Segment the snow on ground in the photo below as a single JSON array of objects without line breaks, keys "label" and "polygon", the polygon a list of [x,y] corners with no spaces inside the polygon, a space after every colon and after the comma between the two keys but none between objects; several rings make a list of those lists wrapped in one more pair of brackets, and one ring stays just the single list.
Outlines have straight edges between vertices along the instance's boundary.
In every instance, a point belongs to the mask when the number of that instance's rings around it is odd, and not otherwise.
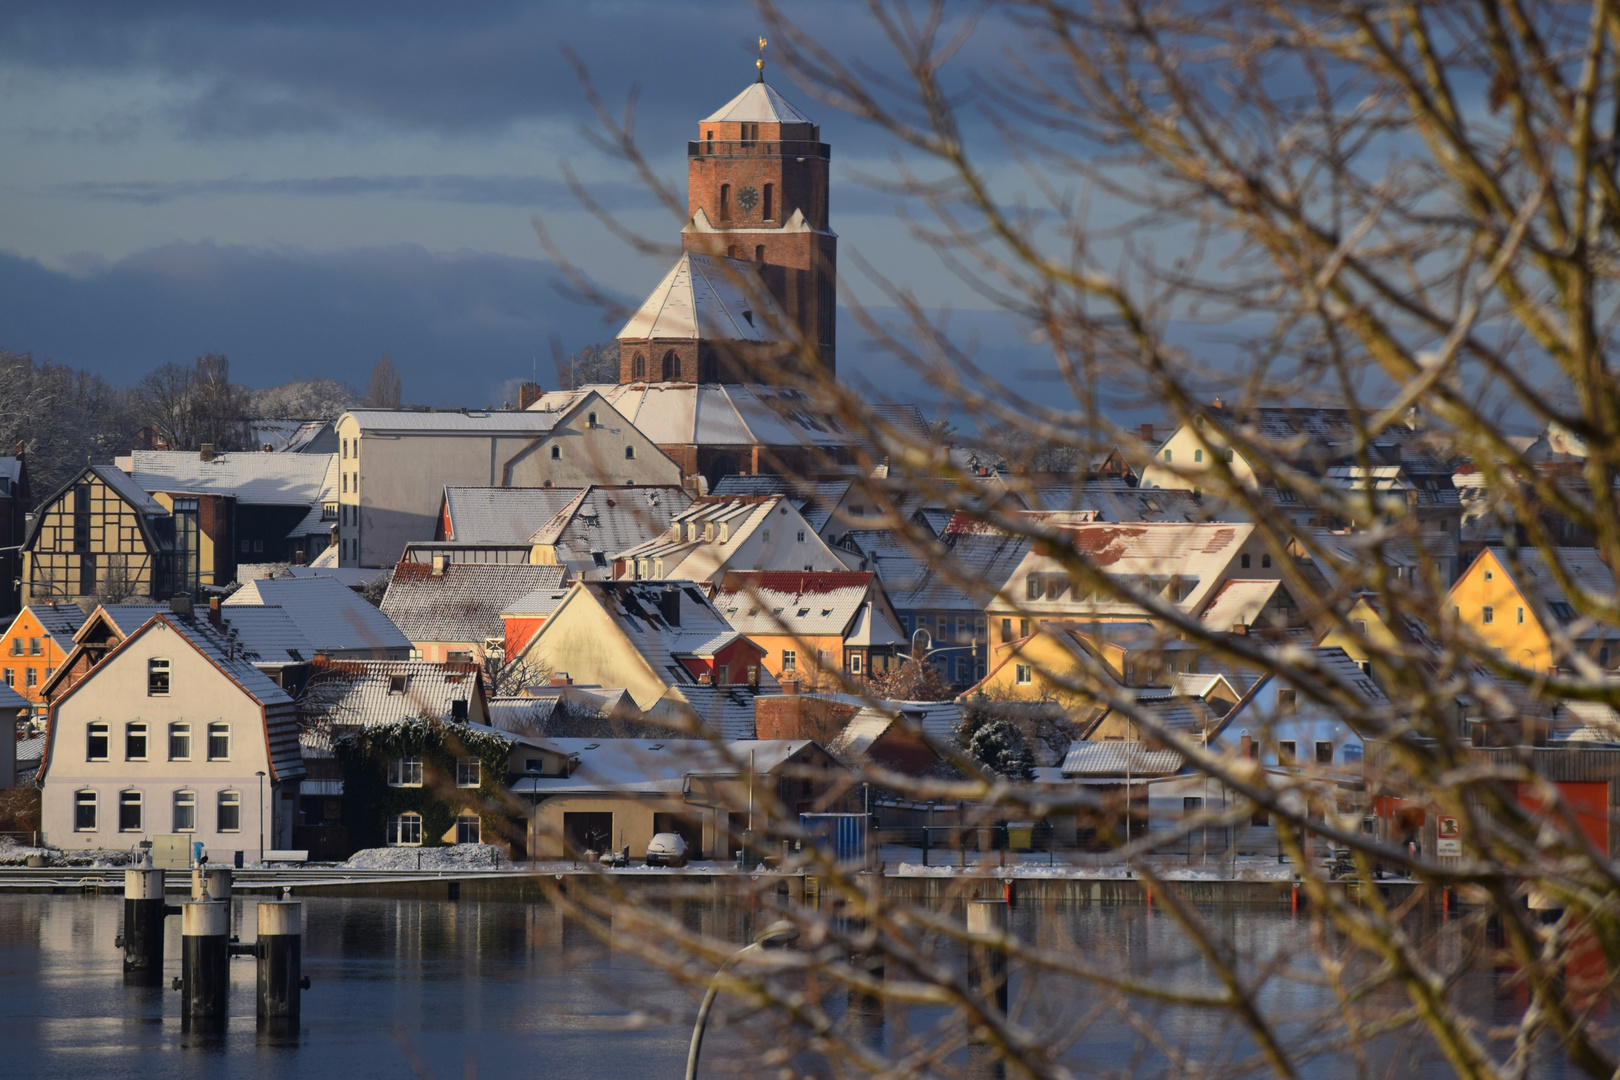
[{"label": "snow on ground", "polygon": [[15,844],[10,838],[0,838],[0,866],[26,866],[30,857],[39,856],[44,858],[49,867],[118,867],[130,865],[132,855],[128,850],[112,849],[92,849],[67,852],[52,847]]},{"label": "snow on ground", "polygon": [[[1082,880],[1140,878],[1124,864],[1101,865],[1046,865],[1027,863],[1001,866],[993,862],[968,865],[965,869],[959,866],[922,865],[918,863],[902,862],[889,872],[892,877],[943,877],[966,876],[1029,879],[1078,879]],[[1229,867],[1197,867],[1166,865],[1154,865],[1155,872],[1166,880],[1188,881],[1207,880],[1271,880],[1292,881],[1296,876],[1292,865],[1273,865],[1266,866],[1238,866],[1235,878]]]},{"label": "snow on ground", "polygon": [[389,847],[360,850],[339,866],[345,868],[383,870],[457,870],[461,871],[511,869],[512,865],[501,848],[483,844],[459,844],[439,847]]}]

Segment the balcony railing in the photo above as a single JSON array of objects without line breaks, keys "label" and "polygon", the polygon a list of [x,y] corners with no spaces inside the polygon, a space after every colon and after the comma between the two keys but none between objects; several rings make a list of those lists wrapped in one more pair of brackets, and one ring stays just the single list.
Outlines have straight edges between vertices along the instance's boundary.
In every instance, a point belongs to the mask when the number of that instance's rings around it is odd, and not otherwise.
[{"label": "balcony railing", "polygon": [[719,157],[786,157],[830,159],[831,149],[829,144],[809,141],[723,140],[698,140],[688,142],[688,158]]}]

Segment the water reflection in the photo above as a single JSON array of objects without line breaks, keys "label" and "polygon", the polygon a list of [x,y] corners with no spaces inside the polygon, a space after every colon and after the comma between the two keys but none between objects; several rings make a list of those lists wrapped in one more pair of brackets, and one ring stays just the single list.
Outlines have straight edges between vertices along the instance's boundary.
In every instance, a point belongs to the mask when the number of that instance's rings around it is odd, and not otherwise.
[{"label": "water reflection", "polygon": [[[598,1077],[681,1076],[697,993],[639,958],[620,919],[606,941],[544,904],[439,902],[305,897],[304,971],[312,979],[297,1025],[257,1022],[253,961],[232,960],[228,1024],[221,1031],[187,1030],[179,1021],[179,994],[166,989],[179,967],[179,920],[169,919],[162,986],[125,986],[116,946],[123,901],[114,896],[0,896],[0,1009],[8,1039],[2,1074],[86,1078],[215,1076],[227,1064],[234,1075],[276,1077],[409,1075],[414,1056],[432,1077],[465,1076],[470,1061],[482,1075]],[[1253,1061],[1254,1045],[1223,1010],[1122,1003],[1071,977],[1013,969],[1009,1009],[1019,1020],[1065,1034],[1064,1064],[1078,1075],[1174,1073],[1181,1054],[1202,1063]],[[1013,912],[1013,932],[1047,956],[1072,951],[1103,972],[1151,978],[1185,989],[1218,989],[1217,971],[1174,920],[1146,908],[1030,907]],[[1283,911],[1219,908],[1200,912],[1214,934],[1249,961],[1259,1006],[1293,1042],[1338,1036],[1333,991],[1318,957],[1344,951],[1312,923]],[[951,1066],[969,1075],[1000,1075],[994,1052],[971,1046],[944,1009],[902,1006],[830,983],[819,998],[853,1042],[888,1055],[952,1045]],[[1526,1006],[1511,969],[1499,968],[1484,926],[1419,915],[1411,931],[1429,941],[1435,967],[1457,973],[1451,999],[1482,1024],[1515,1022]],[[1450,1074],[1427,1038],[1396,1033],[1371,1043],[1324,1052],[1306,1064],[1306,1076],[1354,1073],[1359,1054],[1371,1071],[1415,1077]],[[747,1074],[771,1053],[787,1054],[806,1073],[827,1073],[826,1065],[757,1018],[749,1030],[721,1028],[705,1046],[704,1075]],[[742,905],[674,902],[669,913],[685,928],[741,943],[751,939],[757,917]],[[1538,1045],[1532,1076],[1564,1075],[1557,1047]],[[253,937],[256,899],[234,899],[233,932]],[[1367,1001],[1393,1010],[1407,1005],[1398,986],[1370,990]],[[856,955],[879,983],[913,975]]]}]

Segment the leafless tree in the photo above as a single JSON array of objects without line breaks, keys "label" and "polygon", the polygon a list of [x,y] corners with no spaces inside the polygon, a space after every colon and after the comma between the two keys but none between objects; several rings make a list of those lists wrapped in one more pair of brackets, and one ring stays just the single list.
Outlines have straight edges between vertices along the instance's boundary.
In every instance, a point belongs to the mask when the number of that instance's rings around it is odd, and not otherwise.
[{"label": "leafless tree", "polygon": [[347,384],[327,378],[293,380],[283,384],[250,392],[247,409],[253,417],[270,419],[331,420],[360,402],[360,394]]},{"label": "leafless tree", "polygon": [[[963,755],[957,783],[871,772],[870,782],[919,800],[972,805],[982,823],[1073,814],[1115,848],[1201,963],[1203,976],[1108,968],[1050,928],[1035,938],[969,932],[954,904],[900,902],[810,844],[786,862],[823,882],[821,910],[778,899],[775,883],[739,884],[760,909],[797,925],[806,947],[718,980],[756,1011],[745,1024],[768,1066],[849,1075],[944,1075],[980,1047],[1011,1076],[1109,1074],[1085,1049],[1124,1030],[1170,1075],[1400,1073],[1415,1055],[1469,1077],[1526,1076],[1551,1049],[1585,1075],[1613,1076],[1620,1061],[1600,1007],[1612,997],[1611,960],[1577,993],[1566,971],[1618,933],[1616,864],[1541,770],[1533,736],[1572,703],[1620,707],[1608,642],[1620,638],[1620,590],[1589,568],[1620,566],[1620,385],[1612,368],[1620,203],[1614,156],[1620,113],[1620,16],[1606,4],[1148,4],[1130,0],[1022,0],[965,12],[872,0],[867,9],[894,55],[879,68],[834,54],[766,0],[768,34],[803,92],[872,126],[894,143],[894,172],[875,181],[945,264],[1047,343],[1053,377],[1029,393],[970,351],[900,283],[881,285],[904,330],[846,296],[863,328],[956,411],[960,443],[1037,446],[1080,462],[1117,447],[1220,520],[1249,522],[1313,629],[1366,657],[1364,669],[1331,665],[1295,640],[1207,625],[1149,576],[1116,574],[1063,519],[1028,512],[1034,486],[1014,472],[991,486],[935,442],[913,441],[850,386],[823,377],[792,324],[776,327],[798,354],[774,375],[859,438],[851,468],[883,523],[967,594],[988,600],[1005,583],[981,581],[908,512],[934,505],[1038,546],[1070,588],[1124,607],[1207,662],[1287,689],[1275,715],[1254,715],[1255,739],[1270,738],[1287,702],[1334,717],[1369,747],[1359,795],[1306,768],[1266,768],[1172,726],[1092,657],[1044,673],[1053,684],[1111,708],[1206,779],[1221,800],[1146,833],[1091,788],[1010,784]],[[1393,502],[1377,485],[1396,447],[1478,468],[1482,513],[1516,573],[1551,582],[1549,665],[1521,665],[1449,594],[1457,545],[1425,521],[1422,493]],[[1271,824],[1316,928],[1286,957],[1226,933],[1166,877],[1165,853],[1262,816]],[[570,912],[684,978],[703,980],[733,949],[605,881],[557,898]],[[1442,858],[1361,828],[1371,798],[1387,795],[1460,823],[1460,855]],[[1048,993],[1006,1014],[950,958],[978,948],[1000,952]],[[596,130],[684,221],[686,203],[661,185],[627,125],[603,109]],[[834,988],[916,1022],[888,1042],[869,1038],[854,1008],[831,1008]],[[1467,987],[1479,965],[1512,971],[1523,1007],[1482,1008]],[[769,803],[754,831],[762,849],[806,839],[793,808]],[[1580,449],[1554,470],[1512,426],[1572,433]],[[1191,456],[1171,458],[1132,421],[1146,412],[1184,433]],[[1268,408],[1338,409],[1331,430],[1266,422]],[[1158,1020],[1168,1009],[1210,1018],[1209,1038],[1169,1036]],[[1465,897],[1468,914],[1443,927],[1426,918],[1446,898]],[[1319,1007],[1291,1011],[1277,1002],[1311,980]],[[1398,903],[1382,894],[1378,871],[1416,883]],[[1349,618],[1358,599],[1377,606],[1383,632]],[[942,894],[959,901],[987,882],[964,875]],[[1011,589],[1000,601],[1039,619],[1027,594]],[[999,57],[975,46],[981,37],[1013,42]]]},{"label": "leafless tree", "polygon": [[391,409],[400,407],[402,399],[402,378],[394,368],[390,355],[386,354],[377,361],[370,374],[365,402],[367,407]]},{"label": "leafless tree", "polygon": [[572,354],[568,361],[568,386],[574,388],[601,383],[617,383],[620,372],[620,350],[616,340],[586,345]]},{"label": "leafless tree", "polygon": [[137,428],[128,392],[87,371],[80,371],[0,349],[0,445],[9,454],[20,444],[28,457],[31,485],[37,497],[50,493],[91,461],[102,461],[129,448]]},{"label": "leafless tree", "polygon": [[198,358],[191,367],[171,362],[146,375],[133,390],[139,419],[148,430],[153,441],[167,449],[194,450],[206,443],[221,451],[236,449],[246,444],[247,434],[243,421],[247,406],[247,392],[229,381],[229,360],[221,354],[208,354]]}]

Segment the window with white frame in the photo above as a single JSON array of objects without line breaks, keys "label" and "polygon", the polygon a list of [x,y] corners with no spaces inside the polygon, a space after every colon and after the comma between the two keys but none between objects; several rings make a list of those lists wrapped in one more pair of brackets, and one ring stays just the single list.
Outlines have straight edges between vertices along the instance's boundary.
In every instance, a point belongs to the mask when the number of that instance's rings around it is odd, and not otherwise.
[{"label": "window with white frame", "polygon": [[167,696],[170,691],[171,662],[166,658],[150,658],[148,662],[148,669],[147,692],[149,696]]},{"label": "window with white frame", "polygon": [[123,791],[119,797],[119,832],[142,832],[142,794],[137,791]]},{"label": "window with white frame", "polygon": [[143,761],[147,759],[148,739],[148,727],[144,722],[131,722],[126,725],[126,760],[133,761]]},{"label": "window with white frame", "polygon": [[109,725],[104,722],[92,722],[87,725],[87,744],[86,757],[87,761],[107,761],[109,757]]},{"label": "window with white frame", "polygon": [[174,793],[173,810],[173,828],[175,832],[192,832],[196,830],[196,793],[192,791],[178,791]]},{"label": "window with white frame", "polygon": [[1020,663],[1015,666],[1015,683],[1021,685],[1027,685],[1032,683],[1032,666],[1028,664],[1024,664]]},{"label": "window with white frame", "polygon": [[168,730],[168,756],[170,761],[188,761],[191,757],[191,724],[184,722],[170,723]]},{"label": "window with white frame", "polygon": [[230,728],[228,723],[222,722],[213,722],[208,725],[207,734],[208,739],[207,756],[210,761],[226,760],[230,759],[231,747]]},{"label": "window with white frame", "polygon": [[796,650],[788,650],[784,649],[782,653],[782,670],[785,672],[791,672],[796,671]]},{"label": "window with white frame", "polygon": [[241,793],[227,790],[219,792],[217,798],[217,828],[219,832],[239,832],[241,828]]},{"label": "window with white frame", "polygon": [[389,761],[387,784],[392,787],[423,787],[423,774],[422,759],[418,757],[395,757]]},{"label": "window with white frame", "polygon": [[388,846],[420,846],[422,842],[422,815],[412,812],[408,812],[389,818],[387,823],[386,842]]},{"label": "window with white frame", "polygon": [[470,812],[464,812],[458,816],[456,823],[456,844],[481,844],[481,823],[478,815]]},{"label": "window with white frame", "polygon": [[481,782],[481,764],[480,759],[473,757],[457,758],[457,786],[463,788],[477,788]]},{"label": "window with white frame", "polygon": [[74,812],[74,830],[81,832],[92,832],[98,829],[98,797],[95,791],[79,791],[75,793]]}]

